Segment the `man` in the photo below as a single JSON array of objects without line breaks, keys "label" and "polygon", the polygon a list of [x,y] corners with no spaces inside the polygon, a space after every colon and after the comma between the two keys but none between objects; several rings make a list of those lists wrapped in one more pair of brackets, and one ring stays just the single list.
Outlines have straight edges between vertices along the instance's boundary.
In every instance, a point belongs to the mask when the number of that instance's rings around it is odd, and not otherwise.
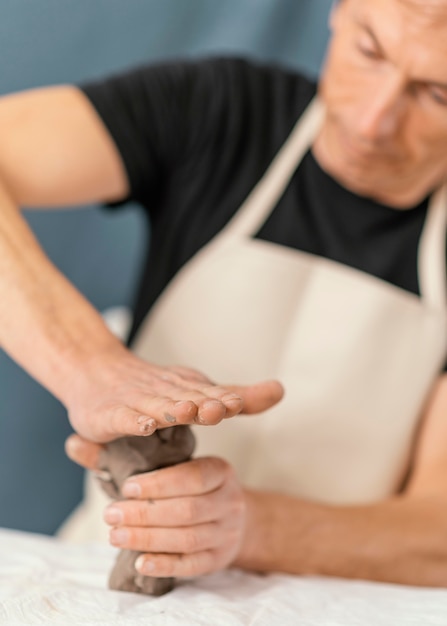
[{"label": "man", "polygon": [[[445,182],[447,175],[447,76],[443,68],[447,47],[447,2],[414,0],[342,0],[331,17],[333,36],[320,87],[321,104],[309,105],[315,87],[290,73],[228,61],[147,69],[97,85],[53,88],[4,98],[0,106],[2,145],[0,150],[1,194],[0,251],[2,346],[65,404],[76,432],[66,445],[70,457],[94,469],[101,443],[126,434],[147,434],[174,423],[220,424],[211,428],[197,427],[199,456],[189,463],[133,478],[122,491],[127,499],[105,511],[113,544],[142,551],[140,572],[157,576],[195,576],[233,565],[248,569],[354,577],[419,585],[447,585],[444,508],[447,465],[445,413],[447,406],[445,315]],[[48,262],[18,214],[17,206],[59,205],[95,201],[116,204],[130,196],[148,208],[154,225],[149,265],[154,281],[143,280],[132,337],[134,356],[110,336],[97,314]],[[257,412],[272,409],[255,420],[223,420],[242,411]],[[247,384],[261,378],[280,378],[287,390],[283,403],[280,383]],[[247,385],[219,387],[203,375],[220,381],[232,379]],[[173,362],[203,371],[167,366]]]}]

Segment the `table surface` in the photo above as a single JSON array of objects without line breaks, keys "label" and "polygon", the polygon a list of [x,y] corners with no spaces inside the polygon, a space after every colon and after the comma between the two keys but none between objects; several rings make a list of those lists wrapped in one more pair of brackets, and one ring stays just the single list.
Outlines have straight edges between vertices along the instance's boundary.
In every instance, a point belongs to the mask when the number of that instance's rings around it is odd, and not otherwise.
[{"label": "table surface", "polygon": [[95,543],[77,545],[38,535],[0,529],[0,624],[7,626],[43,624],[125,626],[183,626],[192,625],[217,626],[382,626],[447,626],[447,590],[418,588],[325,578],[304,578],[280,575],[254,575],[232,570],[181,582],[174,591],[160,598],[147,597],[136,594],[110,591],[106,587],[107,576],[115,556],[115,549],[107,545]]}]

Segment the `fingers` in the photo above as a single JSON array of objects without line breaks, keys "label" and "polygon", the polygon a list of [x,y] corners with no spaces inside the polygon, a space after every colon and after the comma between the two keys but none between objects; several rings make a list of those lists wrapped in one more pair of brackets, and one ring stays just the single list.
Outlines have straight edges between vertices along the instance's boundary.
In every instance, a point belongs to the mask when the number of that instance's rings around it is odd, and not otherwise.
[{"label": "fingers", "polygon": [[284,390],[277,381],[269,381],[249,386],[217,385],[198,371],[184,367],[162,367],[151,364],[126,351],[110,361],[105,362],[97,377],[82,378],[67,404],[69,419],[75,431],[85,438],[100,443],[105,443],[124,436],[138,436],[151,435],[157,429],[180,425],[193,424],[214,425],[241,412],[254,413],[266,410],[281,399]]},{"label": "fingers", "polygon": [[99,444],[88,441],[78,435],[74,434],[67,438],[65,445],[65,450],[68,457],[75,462],[88,469],[94,470],[98,468],[99,456],[103,446]]},{"label": "fingers", "polygon": [[209,424],[215,424],[219,422],[225,417],[230,417],[242,407],[242,400],[234,394],[216,392],[214,397],[196,389],[175,388],[170,390],[169,395],[159,395],[139,392],[133,401],[133,409],[156,420],[157,425],[162,428],[176,424],[186,424],[195,422]]},{"label": "fingers", "polygon": [[131,493],[123,487],[123,495],[141,499],[114,502],[105,510],[104,520],[113,527],[110,532],[110,541],[114,546],[142,553],[136,565],[138,571],[144,575],[161,576],[170,576],[173,571],[177,577],[195,576],[224,568],[237,557],[245,533],[246,519],[246,498],[233,469],[225,460],[214,457],[204,457],[130,478],[124,486],[139,488]]},{"label": "fingers", "polygon": [[146,499],[156,499],[199,495],[213,491],[224,483],[232,469],[225,460],[216,457],[201,457],[184,463],[139,475],[133,476],[124,483],[121,491],[124,497]]},{"label": "fingers", "polygon": [[139,390],[130,397],[125,398],[126,404],[116,405],[109,409],[103,416],[101,436],[97,438],[105,441],[127,435],[151,435],[157,428],[161,428],[196,423],[207,425],[213,425],[219,423],[222,419],[232,417],[242,410],[243,402],[239,395],[222,387],[188,381],[192,388],[171,385],[170,389],[163,388],[163,395],[152,393],[144,393]]},{"label": "fingers", "polygon": [[[211,493],[205,498],[198,496],[170,498],[156,500],[152,499],[140,500],[124,500],[109,505],[104,512],[104,521],[113,526],[144,527],[150,526],[177,527],[186,527],[191,525],[207,523],[223,517],[228,514],[229,507],[222,489],[219,489]],[[234,506],[229,515],[237,515],[239,511]]]},{"label": "fingers", "polygon": [[106,418],[107,426],[111,435],[120,435],[125,434],[149,436],[154,433],[156,429],[179,424],[186,424],[191,422],[197,413],[197,408],[193,401],[172,401],[171,399],[150,394],[139,394],[133,397],[132,407],[120,406],[114,408],[109,411]]},{"label": "fingers", "polygon": [[[200,374],[193,373],[185,384],[192,385],[191,389],[182,388],[178,386],[179,375],[176,370],[168,373],[164,383],[176,389],[176,400],[166,396],[141,393],[133,394],[132,407],[118,404],[103,412],[101,420],[89,420],[96,425],[94,430],[90,425],[89,439],[106,442],[122,436],[131,435],[147,436],[153,434],[157,428],[164,428],[179,424],[201,423],[209,425],[219,423],[222,419],[234,416],[240,412],[251,414],[266,410],[281,400],[284,390],[279,381],[268,381],[248,386],[229,385],[224,387],[211,384],[209,380],[202,377],[205,382],[200,382]],[[77,445],[81,445],[78,440],[69,438],[71,450],[67,449],[68,456],[85,467],[91,468],[99,448],[79,449],[80,456],[75,458]],[[84,429],[78,429],[84,435]],[[200,387],[199,391],[193,387]]]},{"label": "fingers", "polygon": [[160,577],[169,576],[182,577],[197,576],[224,568],[235,558],[241,541],[240,532],[236,524],[223,524],[214,522],[183,528],[114,528],[110,533],[110,541],[112,545],[122,548],[142,552],[135,564],[136,568],[141,574]]},{"label": "fingers", "polygon": [[[199,409],[198,414],[200,419],[200,406],[205,400],[214,399],[220,402],[224,405],[226,413],[225,417],[230,417],[235,415],[241,411],[242,407],[242,398],[234,392],[229,390],[227,386],[218,385],[196,370],[179,366],[167,367],[168,374],[163,376],[163,380],[177,386],[175,392],[181,396],[186,393],[186,397],[195,401]],[[192,398],[191,394],[198,394]]]},{"label": "fingers", "polygon": [[147,576],[166,577],[185,578],[205,575],[218,569],[225,566],[219,550],[205,550],[207,551],[197,552],[190,554],[178,554],[174,555],[166,554],[143,554],[139,556],[135,564],[138,571],[142,574]]},{"label": "fingers", "polygon": [[110,543],[116,547],[139,551],[170,553],[176,554],[181,553],[188,554],[213,548],[216,543],[216,523],[206,523],[188,528],[163,528],[151,527],[150,529],[144,528],[128,528],[126,527],[114,528],[110,531]]},{"label": "fingers", "polygon": [[211,384],[211,381],[203,374],[197,370],[177,365],[175,366],[170,366],[166,368],[168,371],[178,375],[187,380],[204,383],[205,384]]},{"label": "fingers", "polygon": [[253,414],[262,412],[270,408],[279,402],[283,397],[284,393],[284,389],[280,382],[275,380],[271,380],[248,386],[229,385],[225,388],[232,391],[241,397],[243,401],[243,407],[241,412],[245,414]]},{"label": "fingers", "polygon": [[[210,423],[216,423],[225,417],[230,417],[239,413],[242,408],[242,399],[238,394],[231,390],[227,386],[217,385],[195,370],[179,367],[171,367],[164,370],[152,379],[158,393],[152,397],[145,394],[148,401],[154,400],[158,397],[164,397],[165,400],[190,401],[196,405],[196,414],[199,422]],[[192,415],[188,415],[184,418],[189,419]],[[166,407],[162,407],[162,411],[166,411]],[[213,415],[216,411],[218,415]],[[150,407],[156,409],[158,407]]]},{"label": "fingers", "polygon": [[[171,370],[168,380],[164,380],[164,385],[168,384],[170,388],[163,387],[164,396],[140,393],[133,401],[132,412],[129,410],[127,414],[116,412],[109,423],[114,432],[121,434],[124,428],[135,427],[135,420],[139,420],[137,432],[126,430],[125,433],[145,435],[151,434],[157,428],[164,428],[177,424],[181,425],[195,423],[206,425],[214,425],[241,412],[251,414],[264,411],[280,401],[284,392],[282,385],[277,381],[268,381],[248,386],[239,386],[231,385],[225,386],[213,385],[207,380],[200,382],[199,375],[186,379],[180,379],[178,374]],[[124,425],[124,418],[132,423],[128,425]]]}]

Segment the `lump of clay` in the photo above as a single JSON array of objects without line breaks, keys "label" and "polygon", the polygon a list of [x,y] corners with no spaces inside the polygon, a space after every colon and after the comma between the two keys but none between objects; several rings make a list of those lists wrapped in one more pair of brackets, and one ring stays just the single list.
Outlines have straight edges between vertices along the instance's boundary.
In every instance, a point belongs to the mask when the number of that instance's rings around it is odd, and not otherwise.
[{"label": "lump of clay", "polygon": [[[194,450],[195,441],[191,429],[187,426],[176,426],[158,430],[150,437],[126,437],[108,443],[100,455],[99,468],[110,475],[110,480],[97,478],[105,492],[114,499],[122,499],[121,488],[126,479],[134,475],[177,464],[189,460]],[[109,588],[116,590],[129,591],[151,595],[161,595],[171,590],[174,586],[174,578],[159,578],[144,576],[135,570],[135,562],[141,552],[129,550],[121,550],[117,558],[109,578]]]}]

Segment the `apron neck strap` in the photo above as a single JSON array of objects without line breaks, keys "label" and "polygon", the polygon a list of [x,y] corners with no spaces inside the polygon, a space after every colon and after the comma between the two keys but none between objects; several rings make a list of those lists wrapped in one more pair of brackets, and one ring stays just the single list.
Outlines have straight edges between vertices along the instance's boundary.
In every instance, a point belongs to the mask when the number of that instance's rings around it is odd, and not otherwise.
[{"label": "apron neck strap", "polygon": [[447,303],[446,280],[446,242],[447,220],[447,183],[445,183],[431,197],[425,222],[419,243],[418,256],[418,274],[421,297],[430,308],[445,310]]}]

